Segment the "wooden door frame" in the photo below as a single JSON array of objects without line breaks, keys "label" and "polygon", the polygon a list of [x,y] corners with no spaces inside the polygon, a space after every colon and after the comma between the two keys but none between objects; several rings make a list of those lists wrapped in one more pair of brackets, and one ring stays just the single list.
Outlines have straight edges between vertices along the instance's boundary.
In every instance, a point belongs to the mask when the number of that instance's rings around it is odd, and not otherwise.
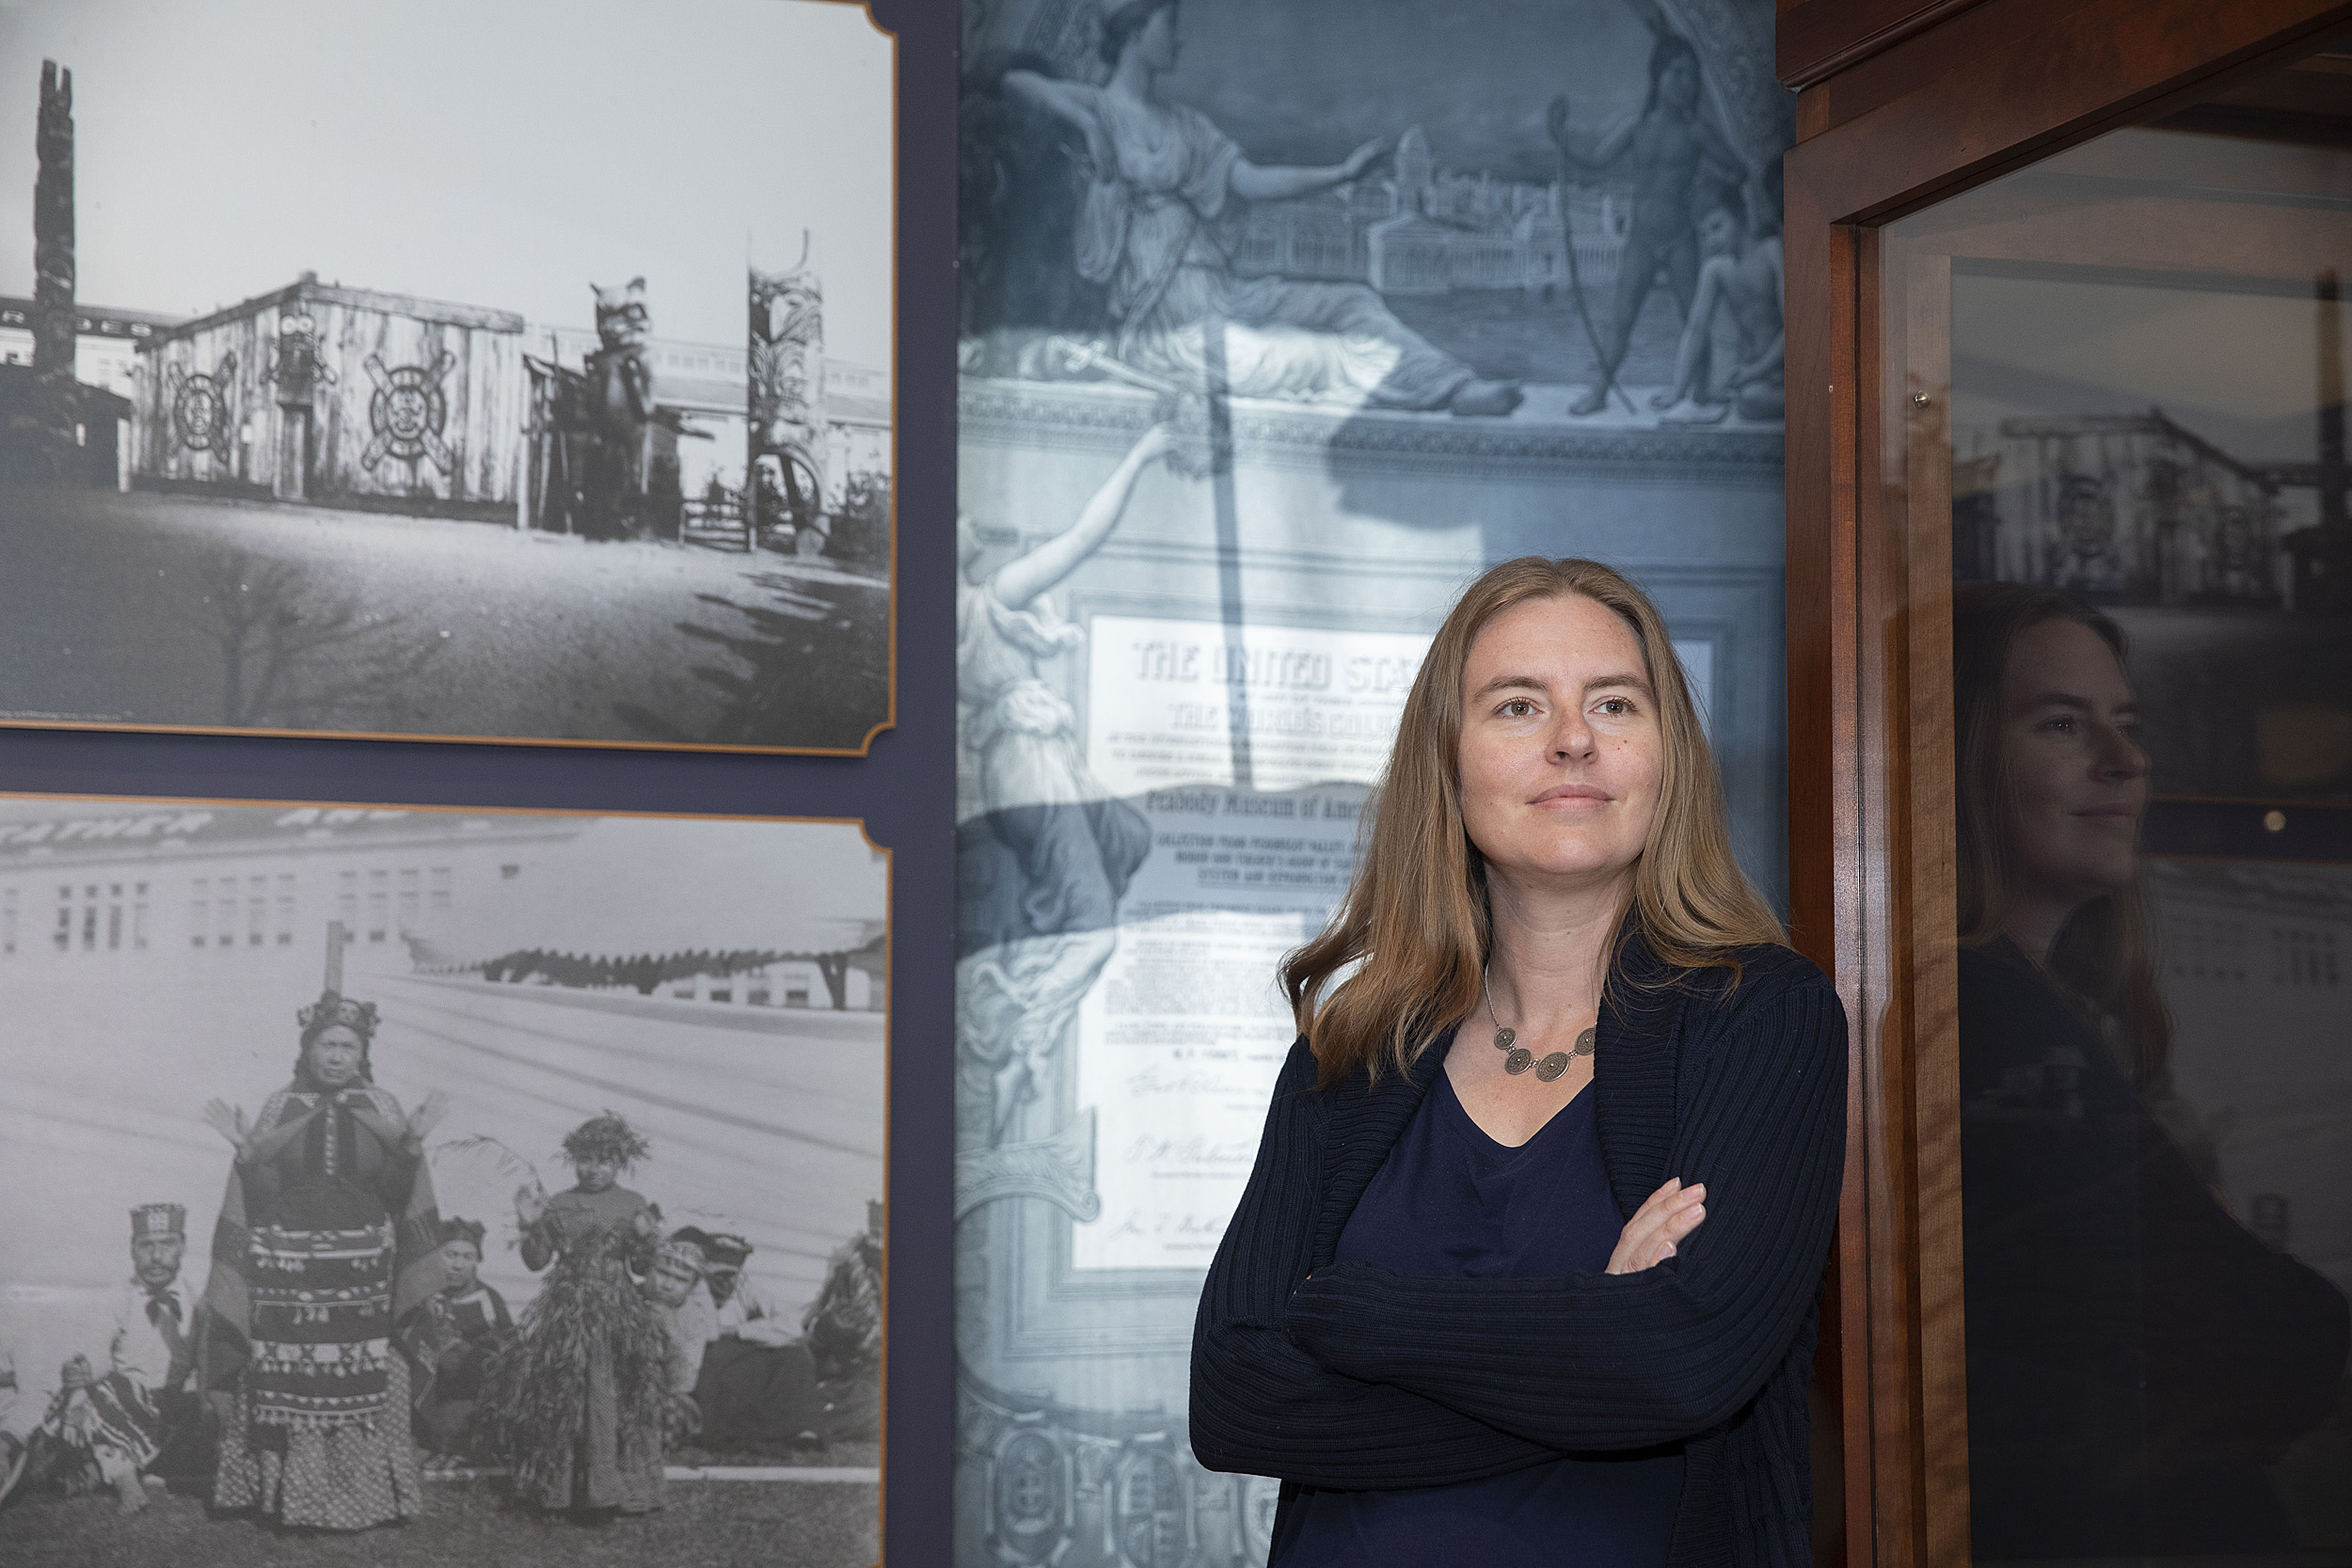
[{"label": "wooden door frame", "polygon": [[[1851,1019],[1847,1158],[1823,1374],[1838,1396],[1847,1568],[1961,1568],[1969,1560],[1959,1278],[1957,1139],[1944,1061],[1923,1075],[1915,1021],[1948,1005],[1916,934],[1950,917],[1948,713],[1912,700],[1914,656],[1948,657],[1948,607],[1938,595],[1915,611],[1902,475],[1883,475],[1887,324],[1881,319],[1879,225],[2218,85],[2352,19],[2352,0],[1941,0],[1911,8],[1925,24],[1904,32],[1886,5],[1839,5],[1883,29],[1842,53],[1808,35],[1808,58],[1836,57],[1835,73],[1799,72],[1798,143],[1786,156],[1788,616],[1791,931],[1797,946],[1832,974]],[[1945,732],[1945,768],[1916,752],[1922,726]],[[1822,0],[1782,0],[1783,21]]]}]

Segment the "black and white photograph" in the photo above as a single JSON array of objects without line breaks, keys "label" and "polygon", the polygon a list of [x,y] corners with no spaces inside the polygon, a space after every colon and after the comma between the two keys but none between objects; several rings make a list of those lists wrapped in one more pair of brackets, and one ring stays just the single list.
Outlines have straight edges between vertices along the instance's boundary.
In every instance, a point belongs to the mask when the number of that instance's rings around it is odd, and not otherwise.
[{"label": "black and white photograph", "polygon": [[665,8],[520,0],[317,8],[281,0],[31,0],[0,12],[0,722],[860,753],[894,716],[895,40],[849,0],[693,0]]},{"label": "black and white photograph", "polygon": [[6,797],[0,802],[0,1559],[30,1565],[745,1563],[864,1568],[880,1560],[890,862],[853,821],[411,810],[346,805]]}]

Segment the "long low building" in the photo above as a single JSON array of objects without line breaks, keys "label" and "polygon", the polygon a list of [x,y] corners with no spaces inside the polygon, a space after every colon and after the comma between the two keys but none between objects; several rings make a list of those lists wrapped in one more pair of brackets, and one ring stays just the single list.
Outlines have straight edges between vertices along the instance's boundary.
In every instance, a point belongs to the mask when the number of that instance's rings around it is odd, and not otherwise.
[{"label": "long low building", "polygon": [[517,313],[317,282],[310,275],[295,283],[155,333],[140,348],[146,369],[135,397],[134,469],[144,482],[273,494],[280,499],[423,505],[435,510],[512,510],[521,467],[526,376],[521,360],[524,319]]},{"label": "long low building", "polygon": [[[142,485],[513,521],[530,509],[521,501],[531,461],[529,356],[578,371],[598,343],[592,328],[530,322],[517,312],[321,282],[310,274],[294,283],[190,320],[107,311],[83,350],[101,384],[133,399],[130,469]],[[745,468],[746,347],[653,338],[646,345],[656,401],[702,436],[675,442],[680,492],[698,496],[713,482],[739,488]],[[838,504],[850,476],[890,474],[891,402],[887,372],[828,360],[829,506]]]},{"label": "long low building", "polygon": [[[732,491],[743,486],[746,463],[747,353],[743,344],[717,344],[656,336],[648,341],[646,356],[652,371],[656,403],[682,414],[690,429],[702,431],[708,439],[687,438],[676,443],[681,493],[689,497],[703,495],[713,479]],[[886,477],[892,472],[892,395],[888,372],[829,356],[825,362],[825,416],[828,444],[824,504],[829,511],[841,505],[849,480],[859,475]],[[532,322],[525,332],[525,352],[576,371],[598,345],[594,330]]]},{"label": "long low building", "polygon": [[[130,400],[136,397],[138,348],[160,332],[177,325],[186,318],[154,312],[85,303],[77,305],[75,379]],[[24,296],[0,295],[0,363],[31,366],[34,355],[33,318],[35,302]]]}]

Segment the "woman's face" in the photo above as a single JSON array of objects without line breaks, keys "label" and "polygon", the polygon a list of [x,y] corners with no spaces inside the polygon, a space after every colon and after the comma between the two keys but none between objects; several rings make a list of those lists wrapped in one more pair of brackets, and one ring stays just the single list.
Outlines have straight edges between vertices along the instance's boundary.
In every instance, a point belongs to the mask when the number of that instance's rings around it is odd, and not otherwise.
[{"label": "woman's face", "polygon": [[2044,904],[2077,905],[2127,885],[2135,875],[2138,827],[2148,797],[2146,758],[2137,743],[2138,707],[2119,659],[2098,633],[2072,620],[2055,619],[2029,627],[2012,641],[2004,675],[1998,759],[2009,785],[2002,824],[2017,879],[2014,895]]},{"label": "woman's face", "polygon": [[471,1242],[461,1239],[443,1243],[441,1256],[445,1278],[445,1288],[453,1292],[469,1291],[474,1285],[480,1261],[480,1251]]},{"label": "woman's face", "polygon": [[356,1031],[340,1024],[330,1026],[316,1037],[306,1050],[306,1060],[310,1075],[318,1083],[330,1089],[341,1089],[358,1079],[364,1053],[364,1044]]},{"label": "woman's face", "polygon": [[582,1192],[596,1193],[612,1188],[617,1180],[621,1163],[610,1155],[596,1155],[576,1160],[575,1165],[579,1187]]},{"label": "woman's face", "polygon": [[1631,628],[1613,610],[1580,594],[1520,603],[1488,622],[1471,643],[1464,673],[1458,768],[1464,828],[1495,874],[1511,882],[1567,888],[1608,886],[1624,879],[1646,845],[1663,774],[1663,736],[1641,649]]},{"label": "woman's face", "polygon": [[1177,6],[1166,5],[1155,10],[1129,46],[1130,52],[1139,52],[1144,64],[1156,72],[1171,71],[1177,65],[1181,51]]}]

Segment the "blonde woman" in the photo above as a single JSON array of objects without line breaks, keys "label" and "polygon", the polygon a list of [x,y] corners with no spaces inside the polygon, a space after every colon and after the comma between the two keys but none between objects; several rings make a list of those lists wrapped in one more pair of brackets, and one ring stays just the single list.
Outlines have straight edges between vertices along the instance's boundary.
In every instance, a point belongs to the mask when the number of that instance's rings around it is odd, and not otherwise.
[{"label": "blonde woman", "polygon": [[1255,1169],[1209,1275],[1196,1329],[1189,1437],[1202,1464],[1283,1481],[1270,1560],[1286,1568],[1445,1562],[1646,1565],[1809,1561],[1806,1383],[1842,1164],[1848,1035],[1840,1004],[1820,972],[1785,947],[1778,923],[1733,859],[1714,766],[1661,616],[1624,576],[1594,562],[1528,558],[1499,565],[1468,588],[1440,630],[1410,692],[1355,884],[1329,927],[1283,966],[1301,1037],[1279,1080]]}]

